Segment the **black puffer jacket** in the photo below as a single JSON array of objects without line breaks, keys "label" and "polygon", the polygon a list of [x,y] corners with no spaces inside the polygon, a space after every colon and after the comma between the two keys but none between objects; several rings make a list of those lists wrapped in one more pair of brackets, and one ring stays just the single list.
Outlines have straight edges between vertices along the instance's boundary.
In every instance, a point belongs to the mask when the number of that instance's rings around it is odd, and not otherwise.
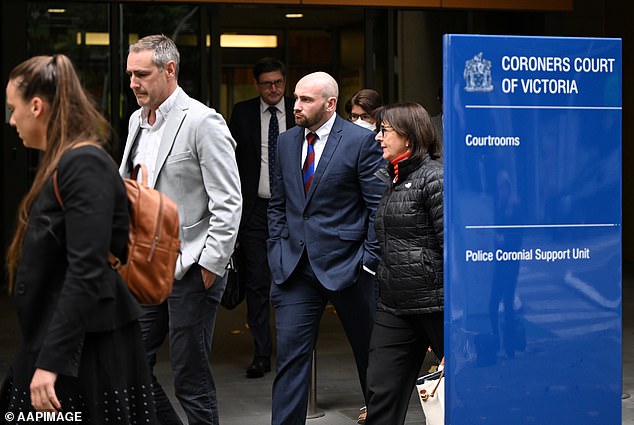
[{"label": "black puffer jacket", "polygon": [[[399,174],[397,183],[390,183],[384,193],[376,214],[375,227],[381,250],[381,260],[377,274],[380,285],[379,308],[399,315],[428,313],[442,311],[444,302],[443,281],[443,164],[425,155],[422,159],[414,160],[408,158],[398,163]],[[394,177],[394,166],[388,163],[388,171],[392,181]]]}]

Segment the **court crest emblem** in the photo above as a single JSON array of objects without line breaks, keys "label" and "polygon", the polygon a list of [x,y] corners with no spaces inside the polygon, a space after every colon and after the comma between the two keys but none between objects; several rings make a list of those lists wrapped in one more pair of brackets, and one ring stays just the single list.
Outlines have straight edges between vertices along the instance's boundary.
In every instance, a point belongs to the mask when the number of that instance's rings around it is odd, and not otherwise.
[{"label": "court crest emblem", "polygon": [[482,52],[480,52],[471,59],[465,61],[464,76],[465,82],[465,86],[464,90],[468,92],[489,92],[493,91],[491,67],[491,61],[484,58]]}]

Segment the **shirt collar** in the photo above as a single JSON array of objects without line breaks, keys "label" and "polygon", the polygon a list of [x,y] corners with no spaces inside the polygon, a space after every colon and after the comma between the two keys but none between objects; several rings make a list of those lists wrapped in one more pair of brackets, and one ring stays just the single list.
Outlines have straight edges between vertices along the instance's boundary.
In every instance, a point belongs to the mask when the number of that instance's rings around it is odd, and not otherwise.
[{"label": "shirt collar", "polygon": [[[337,115],[335,112],[323,125],[314,132],[317,134],[319,140],[326,141],[330,133],[336,119]],[[307,127],[305,130],[305,136],[311,132]]]},{"label": "shirt collar", "polygon": [[260,110],[262,115],[265,113],[269,113],[268,110],[269,106],[274,106],[277,110],[278,113],[284,111],[284,97],[282,97],[280,101],[276,104],[275,105],[271,105],[267,104],[260,96]]}]

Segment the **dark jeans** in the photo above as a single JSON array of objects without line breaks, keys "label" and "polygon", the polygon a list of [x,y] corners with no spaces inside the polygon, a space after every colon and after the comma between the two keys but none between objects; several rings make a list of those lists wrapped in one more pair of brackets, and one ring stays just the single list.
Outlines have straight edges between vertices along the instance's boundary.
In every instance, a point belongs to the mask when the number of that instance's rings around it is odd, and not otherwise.
[{"label": "dark jeans", "polygon": [[193,265],[181,280],[175,280],[172,293],[166,302],[155,306],[143,306],[144,313],[139,320],[146,348],[148,360],[151,367],[157,415],[160,424],[182,424],[163,389],[156,379],[153,370],[156,363],[156,354],[165,339],[169,334],[170,357],[176,395],[187,416],[189,424],[208,424],[217,425],[219,421],[215,385],[209,360],[218,304],[226,285],[226,277],[218,277],[213,286],[205,291],[199,265]]},{"label": "dark jeans", "polygon": [[443,330],[444,312],[426,314],[398,316],[384,311],[377,311],[370,345],[369,362],[367,375],[368,385],[367,425],[402,425],[405,419],[411,395],[426,353],[427,347],[431,346],[437,357],[442,359],[444,348]]}]

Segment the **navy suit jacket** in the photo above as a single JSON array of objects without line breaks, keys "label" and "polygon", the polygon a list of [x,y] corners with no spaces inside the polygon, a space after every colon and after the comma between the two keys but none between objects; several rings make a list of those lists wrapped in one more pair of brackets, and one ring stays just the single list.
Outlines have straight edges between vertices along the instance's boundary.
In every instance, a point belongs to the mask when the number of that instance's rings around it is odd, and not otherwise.
[{"label": "navy suit jacket", "polygon": [[374,133],[337,116],[317,166],[309,192],[305,195],[302,180],[302,148],[304,141],[304,128],[297,126],[279,135],[278,143],[278,155],[269,208],[269,225],[268,258],[274,284],[283,284],[295,269],[305,249],[314,272],[322,285],[329,290],[340,290],[355,283],[364,265],[374,271],[379,261],[378,247],[374,227],[375,212],[386,185],[373,174],[384,165],[380,146],[374,139]]}]

